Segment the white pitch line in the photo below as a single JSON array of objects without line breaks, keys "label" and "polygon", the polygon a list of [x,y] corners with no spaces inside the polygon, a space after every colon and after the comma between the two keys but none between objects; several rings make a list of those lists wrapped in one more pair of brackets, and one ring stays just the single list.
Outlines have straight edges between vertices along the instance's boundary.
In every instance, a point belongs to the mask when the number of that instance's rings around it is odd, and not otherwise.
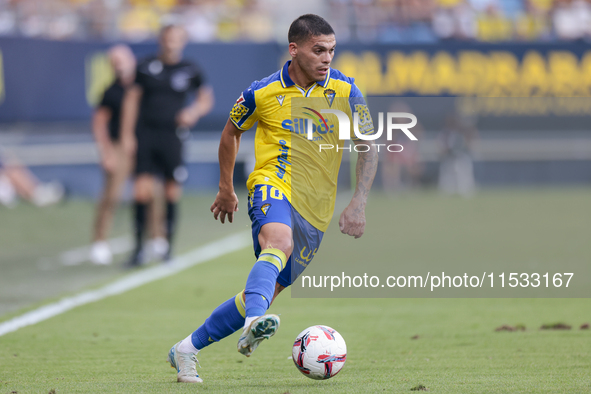
[{"label": "white pitch line", "polygon": [[242,232],[221,239],[202,246],[176,258],[168,264],[154,266],[126,276],[113,283],[92,291],[87,291],[71,297],[67,297],[56,302],[31,311],[0,324],[0,336],[13,332],[21,328],[38,323],[82,305],[101,300],[105,298],[123,293],[148,283],[170,276],[194,266],[235,251],[242,249],[252,243],[250,233]]}]

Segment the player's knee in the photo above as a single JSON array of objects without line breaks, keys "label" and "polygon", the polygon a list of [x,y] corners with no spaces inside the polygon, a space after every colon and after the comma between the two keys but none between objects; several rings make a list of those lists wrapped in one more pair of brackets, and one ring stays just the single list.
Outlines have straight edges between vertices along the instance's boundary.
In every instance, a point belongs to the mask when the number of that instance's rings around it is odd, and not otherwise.
[{"label": "player's knee", "polygon": [[141,190],[143,191],[136,191],[134,194],[134,199],[135,201],[143,204],[147,204],[151,202],[152,198],[151,193],[146,191]]},{"label": "player's knee", "polygon": [[293,249],[292,234],[291,228],[287,225],[282,223],[269,223],[262,226],[259,236],[259,244],[261,245],[261,249],[265,249],[272,248],[281,250],[289,258]]},{"label": "player's knee", "polygon": [[141,175],[135,180],[134,187],[134,197],[135,201],[142,203],[148,203],[151,201],[153,194],[153,181],[150,176]]},{"label": "player's knee", "polygon": [[288,259],[291,254],[293,247],[291,237],[287,238],[275,238],[271,240],[270,240],[265,244],[267,245],[264,249],[270,248],[277,249],[281,250],[286,256]]},{"label": "player's knee", "polygon": [[171,181],[167,181],[165,188],[165,196],[167,201],[176,202],[179,200],[182,194],[182,190],[181,186],[177,182]]}]

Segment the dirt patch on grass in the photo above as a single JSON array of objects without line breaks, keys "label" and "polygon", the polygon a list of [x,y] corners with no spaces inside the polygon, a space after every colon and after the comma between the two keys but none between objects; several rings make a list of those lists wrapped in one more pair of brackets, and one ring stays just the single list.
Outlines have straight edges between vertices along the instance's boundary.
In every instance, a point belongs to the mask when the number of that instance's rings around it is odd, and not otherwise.
[{"label": "dirt patch on grass", "polygon": [[525,325],[519,324],[514,326],[508,325],[504,325],[500,326],[495,329],[496,332],[505,331],[513,332],[516,331],[525,331],[526,329]]},{"label": "dirt patch on grass", "polygon": [[560,322],[557,323],[547,324],[542,325],[540,328],[542,330],[570,330],[572,327],[570,325]]}]

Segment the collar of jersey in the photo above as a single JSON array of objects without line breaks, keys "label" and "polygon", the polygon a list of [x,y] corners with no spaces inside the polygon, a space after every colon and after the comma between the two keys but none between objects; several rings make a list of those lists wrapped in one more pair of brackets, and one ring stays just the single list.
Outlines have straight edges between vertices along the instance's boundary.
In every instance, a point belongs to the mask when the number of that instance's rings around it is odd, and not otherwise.
[{"label": "collar of jersey", "polygon": [[[285,64],[281,70],[280,74],[280,78],[281,82],[283,88],[287,88],[293,86],[297,86],[290,77],[288,72],[288,68],[292,60],[288,60]],[[327,87],[330,77],[330,69],[329,69],[325,79],[322,83],[318,82],[315,82],[319,85],[323,87]]]}]

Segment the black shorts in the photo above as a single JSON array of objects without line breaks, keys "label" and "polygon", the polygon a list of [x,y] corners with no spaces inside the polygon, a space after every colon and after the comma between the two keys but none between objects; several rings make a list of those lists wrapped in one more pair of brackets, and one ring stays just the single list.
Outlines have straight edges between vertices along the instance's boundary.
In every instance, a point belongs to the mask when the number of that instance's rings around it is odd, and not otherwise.
[{"label": "black shorts", "polygon": [[180,183],[184,182],[187,177],[187,170],[183,162],[183,143],[175,131],[161,131],[139,130],[137,134],[137,145],[135,175],[146,174],[163,175],[166,180],[174,180]]}]

